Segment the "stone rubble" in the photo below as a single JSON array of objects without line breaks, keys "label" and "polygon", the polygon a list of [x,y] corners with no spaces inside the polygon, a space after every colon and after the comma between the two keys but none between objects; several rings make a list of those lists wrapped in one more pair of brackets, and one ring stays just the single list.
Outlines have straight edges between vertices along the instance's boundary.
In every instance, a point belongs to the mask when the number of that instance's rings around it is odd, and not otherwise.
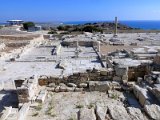
[{"label": "stone rubble", "polygon": [[110,105],[108,106],[109,114],[110,114],[112,119],[115,120],[132,120],[128,114],[124,106],[120,105]]},{"label": "stone rubble", "polygon": [[145,105],[144,107],[144,111],[148,114],[151,119],[156,120],[160,120],[160,106],[153,104],[151,105]]},{"label": "stone rubble", "polygon": [[144,115],[142,113],[140,109],[132,107],[128,107],[127,110],[133,120],[145,120]]},{"label": "stone rubble", "polygon": [[45,90],[41,90],[36,100],[36,101],[40,103],[44,103],[45,99],[47,95],[47,91]]},{"label": "stone rubble", "polygon": [[73,83],[68,83],[68,85],[67,83],[68,87],[77,87],[77,85]]},{"label": "stone rubble", "polygon": [[92,91],[106,92],[109,90],[110,90],[110,82],[106,81],[89,81],[89,90]]},{"label": "stone rubble", "polygon": [[95,117],[94,109],[92,109],[84,108],[80,110],[79,113],[79,120],[96,120],[96,115]]},{"label": "stone rubble", "polygon": [[[160,89],[152,86],[158,86],[160,82],[160,67],[159,69],[160,64],[159,50],[159,46],[146,46],[143,48],[135,48],[130,52],[125,49],[125,41],[122,47],[123,50],[118,50],[119,47],[111,45],[122,45],[118,42],[114,44],[109,42],[113,37],[109,35],[93,34],[85,33],[85,35],[77,35],[69,37],[69,39],[64,37],[64,41],[62,41],[62,47],[59,41],[56,46],[51,40],[40,41],[38,42],[39,39],[44,39],[42,35],[38,38],[38,36],[30,36],[29,38],[26,36],[0,36],[2,39],[18,39],[22,40],[35,38],[37,39],[29,43],[17,43],[0,44],[0,49],[2,50],[7,46],[23,45],[30,44],[22,48],[15,50],[8,54],[1,54],[2,63],[2,69],[1,72],[7,76],[6,78],[2,76],[2,80],[8,80],[15,78],[13,75],[17,77],[24,74],[24,72],[12,72],[19,68],[23,70],[22,65],[26,66],[30,66],[26,76],[24,79],[19,79],[15,80],[15,85],[17,93],[20,111],[17,111],[18,115],[16,116],[18,120],[25,120],[30,107],[30,103],[34,105],[35,101],[40,105],[44,105],[47,97],[49,96],[53,98],[55,94],[60,94],[52,101],[56,100],[49,112],[43,116],[48,119],[50,111],[53,113],[50,117],[54,120],[63,118],[63,119],[71,117],[72,112],[78,116],[77,120],[104,120],[108,119],[119,120],[146,120],[145,114],[149,115],[149,119],[160,120],[160,108],[159,104],[152,104],[150,101],[150,96],[147,92],[151,92],[160,102]],[[142,108],[127,107],[131,106],[127,100],[128,96],[122,95],[126,92],[132,94],[134,93],[133,99],[137,100],[140,104]],[[109,53],[102,55],[101,53],[100,44],[105,44],[109,45],[105,47],[116,47],[117,51]],[[8,107],[7,112],[2,114],[2,120],[7,118],[11,112],[11,107]],[[43,110],[38,112],[37,116],[30,115],[29,117],[40,117],[47,108],[44,106]],[[79,49],[79,55],[75,57],[75,47]],[[46,54],[42,54],[41,50],[45,53],[48,46],[54,46],[54,48],[48,49]],[[93,95],[92,98],[84,95],[94,94],[94,92],[98,92],[98,94]],[[33,76],[30,78],[27,77],[37,72],[38,76]],[[74,107],[81,102],[82,108]],[[45,63],[49,63],[50,69],[45,69],[47,68]],[[57,110],[60,114],[62,112],[61,116],[56,117]],[[122,33],[122,36],[116,38],[120,39],[125,38]],[[45,66],[41,68],[39,66],[39,62]],[[142,45],[137,40],[136,46]],[[14,70],[10,72],[10,68],[14,66]],[[67,97],[62,105],[63,97]],[[159,45],[159,35],[156,41]],[[15,66],[20,63],[23,64],[18,67]],[[153,76],[151,71],[151,70],[155,70]],[[129,42],[130,37],[127,41],[127,44],[131,44]],[[6,66],[3,65],[6,61],[8,62]],[[144,37],[148,35],[140,34]],[[95,102],[95,106],[90,103]],[[144,109],[144,114],[140,111]],[[32,50],[39,51],[34,53]],[[105,102],[103,105],[99,102]],[[56,52],[56,56],[52,53]],[[77,98],[77,102],[73,101]],[[10,63],[13,66],[9,67]],[[3,84],[2,89],[5,88]],[[37,64],[33,64],[34,61]],[[73,94],[79,94],[76,96]],[[104,97],[101,97],[103,93]],[[40,120],[45,118],[39,118]],[[137,36],[137,34],[132,36]],[[156,60],[154,60],[156,55]],[[7,66],[9,70],[7,71]],[[49,107],[51,107],[52,102]],[[33,68],[37,67],[37,69]],[[71,94],[67,93],[71,92]]]},{"label": "stone rubble", "polygon": [[83,83],[79,84],[79,87],[82,88],[87,88],[88,86],[88,84],[86,83]]},{"label": "stone rubble", "polygon": [[106,106],[103,106],[99,104],[97,104],[96,107],[96,112],[97,120],[106,120],[107,108]]}]

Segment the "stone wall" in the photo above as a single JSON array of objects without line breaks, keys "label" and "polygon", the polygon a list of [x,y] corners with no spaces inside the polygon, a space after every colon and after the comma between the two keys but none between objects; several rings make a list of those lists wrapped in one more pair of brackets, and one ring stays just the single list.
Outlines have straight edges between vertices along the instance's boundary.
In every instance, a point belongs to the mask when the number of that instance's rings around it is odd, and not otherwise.
[{"label": "stone wall", "polygon": [[34,40],[32,39],[40,37],[40,35],[18,35],[20,36],[12,35],[0,35],[0,39],[9,40]]},{"label": "stone wall", "polygon": [[128,71],[128,81],[136,81],[138,77],[142,77],[143,78],[147,73],[148,75],[148,70],[146,65],[139,65],[141,66],[129,68]]},{"label": "stone wall", "polygon": [[50,35],[46,34],[47,35],[43,35],[44,39],[49,39],[50,37]]},{"label": "stone wall", "polygon": [[7,120],[7,119],[10,114],[12,110],[12,109],[11,105],[10,107],[5,107],[5,109],[1,112],[0,119],[3,120]]},{"label": "stone wall", "polygon": [[15,85],[17,89],[17,92],[19,104],[23,103],[27,103],[32,100],[39,91],[38,86],[38,79],[36,77],[32,77],[32,78],[24,80],[25,81],[21,80],[15,80]]},{"label": "stone wall", "polygon": [[18,88],[16,87],[21,87],[22,85],[25,80],[19,79],[14,81],[15,83],[15,87]]},{"label": "stone wall", "polygon": [[[78,41],[79,46],[83,46],[90,47],[97,46],[97,42],[95,41]],[[75,47],[77,46],[77,41],[64,41],[60,44],[62,44],[62,46]]]},{"label": "stone wall", "polygon": [[149,91],[156,97],[159,102],[160,102],[160,88],[155,88],[157,87],[153,88],[148,88]]},{"label": "stone wall", "polygon": [[23,104],[23,105],[19,111],[18,114],[18,120],[25,120],[29,110],[30,104],[31,103],[27,103]]},{"label": "stone wall", "polygon": [[141,105],[144,106],[148,104],[149,104],[151,98],[150,97],[148,94],[148,90],[140,87],[136,85],[135,85],[133,89],[133,92],[136,97]]},{"label": "stone wall", "polygon": [[10,47],[20,47],[25,46],[29,44],[29,42],[10,42],[5,44],[7,45],[5,46]]},{"label": "stone wall", "polygon": [[156,56],[153,61],[154,63],[159,64],[160,64],[160,56]]},{"label": "stone wall", "polygon": [[0,50],[3,50],[6,46],[6,44],[2,43],[0,45]]},{"label": "stone wall", "polygon": [[152,64],[151,69],[153,69],[155,71],[160,71],[160,56],[158,55],[154,58],[153,62],[153,66]]},{"label": "stone wall", "polygon": [[89,81],[103,81],[112,80],[112,75],[108,74],[108,73],[107,69],[103,70],[105,69],[99,71],[97,70],[87,70],[86,72],[82,73],[74,73],[74,74],[67,77],[59,78],[55,77],[41,76],[40,77],[38,80],[39,84],[39,85],[43,86],[44,85],[49,85],[50,83],[54,83],[58,85],[60,83],[65,83],[65,84],[69,83],[73,83],[77,85],[79,85],[81,83],[85,83]]}]

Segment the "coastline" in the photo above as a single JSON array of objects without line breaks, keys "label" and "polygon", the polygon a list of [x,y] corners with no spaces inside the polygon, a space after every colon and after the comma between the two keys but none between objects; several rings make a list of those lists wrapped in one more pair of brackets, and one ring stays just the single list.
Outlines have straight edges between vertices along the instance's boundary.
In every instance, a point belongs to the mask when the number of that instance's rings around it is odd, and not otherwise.
[{"label": "coastline", "polygon": [[[134,28],[138,28],[142,30],[160,30],[160,20],[127,20],[129,21],[125,20],[123,21],[119,21],[119,23],[120,23],[127,26]],[[42,24],[47,24],[51,26],[66,25],[82,25],[88,23],[96,23],[109,22],[113,23],[115,21],[111,21],[112,20],[108,21],[71,21],[55,23],[53,22],[54,23],[42,22],[44,23]],[[6,25],[6,23],[0,23],[0,25]],[[37,22],[37,24],[41,25],[42,23],[41,21],[41,23]]]},{"label": "coastline", "polygon": [[[139,28],[143,30],[160,30],[160,20],[156,21],[146,20],[135,20],[131,21],[119,21],[119,23],[126,25],[130,27],[137,28]],[[67,22],[63,22],[64,25],[82,25],[87,23],[91,23],[106,22],[115,22],[113,21],[69,21]]]}]

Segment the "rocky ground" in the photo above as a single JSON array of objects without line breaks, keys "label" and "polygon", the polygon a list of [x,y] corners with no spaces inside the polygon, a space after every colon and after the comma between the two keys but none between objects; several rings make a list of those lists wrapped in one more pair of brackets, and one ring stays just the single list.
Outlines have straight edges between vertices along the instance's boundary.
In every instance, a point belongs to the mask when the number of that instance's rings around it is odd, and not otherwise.
[{"label": "rocky ground", "polygon": [[48,92],[48,97],[44,103],[42,105],[41,103],[35,107],[34,105],[30,108],[27,120],[113,120],[147,120],[146,116],[144,115],[143,114],[139,108],[135,108],[131,107],[127,108],[121,100],[123,97],[123,93],[119,92],[119,96],[113,95],[109,96],[108,98],[108,94],[100,92],[82,92],[54,93],[50,92],[49,94]]},{"label": "rocky ground", "polygon": [[22,34],[27,34],[27,32],[24,32],[20,31],[18,27],[2,27],[4,28],[0,29],[0,35],[9,35]]},{"label": "rocky ground", "polygon": [[[54,92],[49,92],[46,99],[44,103],[33,103],[30,108],[27,120],[149,120],[148,118],[156,120],[160,120],[160,107],[157,105],[146,105],[143,110],[139,105],[130,105],[126,98],[125,93],[116,91],[110,93],[100,92],[60,92],[58,93]],[[41,62],[36,62],[36,58],[37,59],[45,57],[54,59],[51,55],[51,47],[45,47],[46,43],[44,46],[34,47],[42,40],[40,39],[33,44],[32,48],[29,47],[25,49],[28,52],[23,52],[20,56],[19,60],[9,63],[4,60],[8,59],[1,60],[0,64],[2,64],[1,71],[0,70],[1,81],[6,81],[8,87],[14,86],[12,81],[15,80],[15,77],[30,77],[33,75],[47,75],[54,74],[59,75],[58,73],[62,74],[61,69],[56,69],[54,72],[54,68],[56,68],[57,63],[52,61],[52,62],[45,61]],[[150,35],[145,33],[141,34],[133,33],[135,34],[118,34],[118,38],[126,44],[123,46],[115,46],[109,45],[110,39],[114,36],[111,34],[102,34],[90,35],[81,35],[73,39],[80,40],[99,40],[104,43],[101,47],[101,51],[103,54],[107,54],[107,52],[115,51],[117,49],[125,49],[129,51],[135,48],[147,45],[160,45],[159,38],[160,38],[160,34],[151,33]],[[95,53],[89,48],[82,48],[83,52],[79,55],[86,60],[78,60],[68,59],[68,55],[74,55],[75,49],[71,48],[62,48],[60,55],[55,56],[58,58],[67,58],[66,64],[67,68],[63,73],[64,74],[77,71],[80,69],[85,69],[91,65],[95,67],[97,60],[95,63],[94,55]],[[1,40],[0,38],[0,42],[5,43],[5,47],[1,52],[9,52],[13,50],[21,47],[29,42],[31,40],[23,40],[23,42],[20,40]],[[8,32],[5,28],[0,31],[0,35],[9,35],[22,33],[23,32],[12,30],[11,28]],[[4,95],[8,93],[1,93],[1,103],[0,109],[2,109],[6,99],[11,98],[9,97],[5,98]],[[137,104],[139,102],[133,97],[127,96],[132,104],[136,101]],[[138,46],[130,46],[131,42],[136,42]],[[89,59],[93,56],[93,60]],[[47,43],[45,40],[42,42]],[[140,37],[142,39],[136,39]],[[8,88],[5,85],[4,88]],[[97,65],[99,68],[99,63]],[[88,60],[86,59],[88,56]],[[94,63],[93,65],[90,63]],[[55,43],[55,41],[52,42]]]}]

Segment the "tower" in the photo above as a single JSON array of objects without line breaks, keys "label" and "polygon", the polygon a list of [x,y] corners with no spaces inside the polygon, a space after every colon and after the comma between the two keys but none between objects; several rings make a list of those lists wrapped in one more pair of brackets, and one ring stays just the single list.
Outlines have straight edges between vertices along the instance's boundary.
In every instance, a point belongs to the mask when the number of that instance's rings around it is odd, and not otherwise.
[{"label": "tower", "polygon": [[115,17],[115,26],[114,33],[114,37],[117,37],[117,31],[118,23],[118,19],[119,18]]}]

